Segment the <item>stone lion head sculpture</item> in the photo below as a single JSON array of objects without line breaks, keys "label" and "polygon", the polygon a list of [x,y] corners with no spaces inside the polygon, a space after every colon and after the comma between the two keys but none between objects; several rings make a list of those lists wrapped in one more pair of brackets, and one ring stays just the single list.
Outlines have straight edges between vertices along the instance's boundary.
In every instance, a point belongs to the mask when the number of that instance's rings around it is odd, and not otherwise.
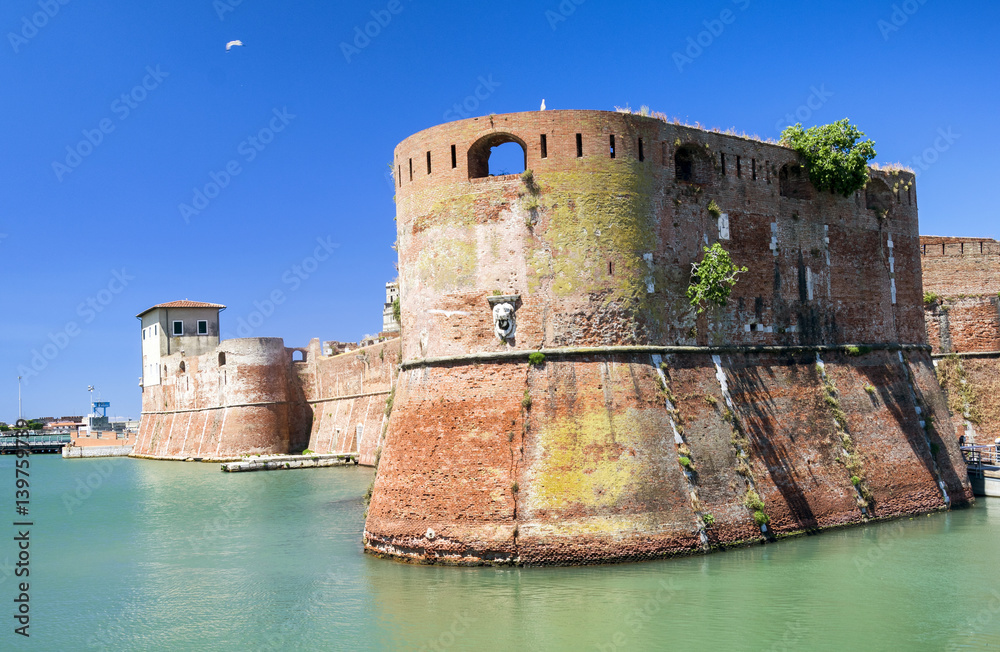
[{"label": "stone lion head sculpture", "polygon": [[512,303],[499,303],[493,307],[494,331],[497,337],[502,340],[506,340],[513,337],[516,331],[515,311]]}]

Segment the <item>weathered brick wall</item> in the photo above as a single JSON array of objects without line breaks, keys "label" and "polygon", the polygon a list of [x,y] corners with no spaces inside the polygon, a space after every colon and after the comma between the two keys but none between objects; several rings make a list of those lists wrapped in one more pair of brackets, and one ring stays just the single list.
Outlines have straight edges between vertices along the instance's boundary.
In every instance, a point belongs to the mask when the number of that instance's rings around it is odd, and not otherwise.
[{"label": "weathered brick wall", "polygon": [[328,358],[321,357],[318,339],[310,344],[307,362],[294,365],[293,372],[309,411],[308,448],[317,453],[337,453],[358,452],[360,464],[374,465],[375,452],[380,445],[386,419],[386,406],[399,365],[400,341],[396,339]]},{"label": "weathered brick wall", "polygon": [[[322,357],[318,338],[305,349],[286,348],[279,337],[224,340],[215,351],[198,356],[173,355],[163,359],[166,370],[162,384],[144,388],[142,421],[134,454],[165,459],[227,459],[256,454],[294,453],[309,448],[318,453],[358,453],[360,464],[372,465],[383,431],[386,403],[399,362],[399,340],[393,340],[334,357]],[[294,352],[303,352],[303,361],[293,361]]]},{"label": "weathered brick wall", "polygon": [[924,291],[935,298],[924,305],[929,342],[936,353],[1000,351],[1000,242],[988,239],[950,238],[934,236],[921,236],[921,248]]},{"label": "weathered brick wall", "polygon": [[[405,359],[504,349],[492,333],[487,297],[494,293],[519,294],[517,349],[556,345],[729,343],[738,344],[789,344],[855,342],[924,342],[916,200],[912,174],[872,171],[872,188],[884,191],[886,216],[868,207],[867,190],[847,198],[813,191],[806,182],[803,199],[780,195],[782,168],[797,165],[797,153],[786,148],[625,114],[588,111],[552,111],[484,117],[423,130],[396,147],[398,231]],[[748,266],[726,308],[699,319],[683,295],[702,247],[726,234],[706,208],[712,200],[728,215],[728,239],[721,240],[737,263]],[[518,138],[525,144],[533,186],[516,176],[469,179],[469,160],[484,138]],[[694,157],[694,183],[676,180],[675,155],[682,147]],[[576,133],[581,134],[583,157],[576,156]],[[615,159],[609,153],[610,135],[616,135]],[[541,157],[541,134],[546,135],[546,158]],[[638,160],[639,138],[643,141],[644,160]],[[427,174],[427,152],[433,161]]]},{"label": "weathered brick wall", "polygon": [[143,413],[134,454],[161,458],[184,459],[190,458],[223,459],[249,454],[283,453],[288,451],[289,441],[288,412],[288,354],[279,338],[247,338],[223,341],[215,351],[198,356],[171,355],[162,360],[165,370],[161,384],[143,388]]},{"label": "weathered brick wall", "polygon": [[[874,352],[858,357],[831,355],[824,361],[864,468],[863,476],[874,497],[866,516],[859,505],[813,355],[721,355],[720,363],[733,403],[732,419],[710,354],[677,354],[662,360],[669,390],[664,391],[658,378],[658,359],[647,355],[614,355],[547,361],[537,368],[521,362],[415,368],[402,372],[366,527],[366,550],[415,560],[457,563],[514,562],[529,564],[597,563],[669,556],[762,540],[764,536],[743,503],[748,487],[733,440],[734,422],[747,434],[746,461],[770,519],[771,534],[786,534],[944,508],[945,500],[937,482],[942,481],[953,505],[972,500],[959,453],[927,354]],[[941,416],[940,432],[922,429],[917,406],[923,415]],[[689,479],[678,460],[685,452],[696,470]],[[706,513],[715,517],[701,541],[700,528]],[[684,445],[674,439],[674,423],[683,434]],[[673,397],[676,413],[666,409],[667,396]]]}]

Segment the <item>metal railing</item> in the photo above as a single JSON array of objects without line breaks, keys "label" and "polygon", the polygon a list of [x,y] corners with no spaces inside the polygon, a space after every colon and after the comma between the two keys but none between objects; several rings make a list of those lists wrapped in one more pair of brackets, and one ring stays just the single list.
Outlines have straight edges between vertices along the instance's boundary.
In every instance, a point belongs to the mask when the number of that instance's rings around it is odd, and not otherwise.
[{"label": "metal railing", "polygon": [[968,466],[974,468],[980,468],[984,466],[1000,466],[1000,451],[996,445],[967,445],[959,447]]}]

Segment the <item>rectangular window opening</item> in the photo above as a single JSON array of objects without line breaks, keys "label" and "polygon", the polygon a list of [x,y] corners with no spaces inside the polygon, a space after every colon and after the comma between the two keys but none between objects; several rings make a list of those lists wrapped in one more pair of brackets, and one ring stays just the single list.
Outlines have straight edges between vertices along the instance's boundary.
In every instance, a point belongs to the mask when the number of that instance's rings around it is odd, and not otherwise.
[{"label": "rectangular window opening", "polygon": [[197,325],[197,333],[200,335],[208,335],[208,324],[207,320],[198,320]]},{"label": "rectangular window opening", "polygon": [[429,150],[426,154],[427,164],[427,174],[430,175],[431,173],[431,153]]},{"label": "rectangular window opening", "polygon": [[643,142],[642,138],[638,138],[638,157],[640,162],[644,162],[644,151]]},{"label": "rectangular window opening", "polygon": [[752,180],[757,180],[757,175],[756,160],[754,157],[752,160]]},{"label": "rectangular window opening", "polygon": [[742,178],[742,174],[741,157],[737,155],[736,160],[736,173],[738,178]]},{"label": "rectangular window opening", "polygon": [[720,153],[721,172],[723,176],[726,176],[726,158],[724,153]]},{"label": "rectangular window opening", "polygon": [[401,166],[397,166],[397,180],[400,188],[402,185]]},{"label": "rectangular window opening", "polygon": [[615,145],[615,136],[610,134],[610,158],[616,158]]},{"label": "rectangular window opening", "polygon": [[578,133],[577,132],[576,137],[577,158],[583,158],[583,143],[582,134]]},{"label": "rectangular window opening", "polygon": [[456,146],[452,144],[451,149],[451,161],[453,169],[457,168],[457,157]]},{"label": "rectangular window opening", "polygon": [[173,321],[173,333],[175,336],[184,335],[183,321]]},{"label": "rectangular window opening", "polygon": [[547,158],[547,134],[540,134],[540,144],[541,158],[543,159]]}]

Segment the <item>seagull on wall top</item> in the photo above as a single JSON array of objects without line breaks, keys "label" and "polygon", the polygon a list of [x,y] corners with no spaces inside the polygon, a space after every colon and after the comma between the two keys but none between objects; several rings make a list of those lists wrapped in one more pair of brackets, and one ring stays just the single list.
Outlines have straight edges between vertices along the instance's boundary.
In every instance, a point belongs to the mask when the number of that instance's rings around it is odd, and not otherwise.
[{"label": "seagull on wall top", "polygon": [[240,40],[231,40],[233,41],[229,41],[226,45],[226,51],[230,51],[233,47],[238,46],[242,46],[244,45],[242,41]]},{"label": "seagull on wall top", "polygon": [[546,106],[544,98],[542,101],[540,110],[543,111],[545,111],[546,110]]}]

